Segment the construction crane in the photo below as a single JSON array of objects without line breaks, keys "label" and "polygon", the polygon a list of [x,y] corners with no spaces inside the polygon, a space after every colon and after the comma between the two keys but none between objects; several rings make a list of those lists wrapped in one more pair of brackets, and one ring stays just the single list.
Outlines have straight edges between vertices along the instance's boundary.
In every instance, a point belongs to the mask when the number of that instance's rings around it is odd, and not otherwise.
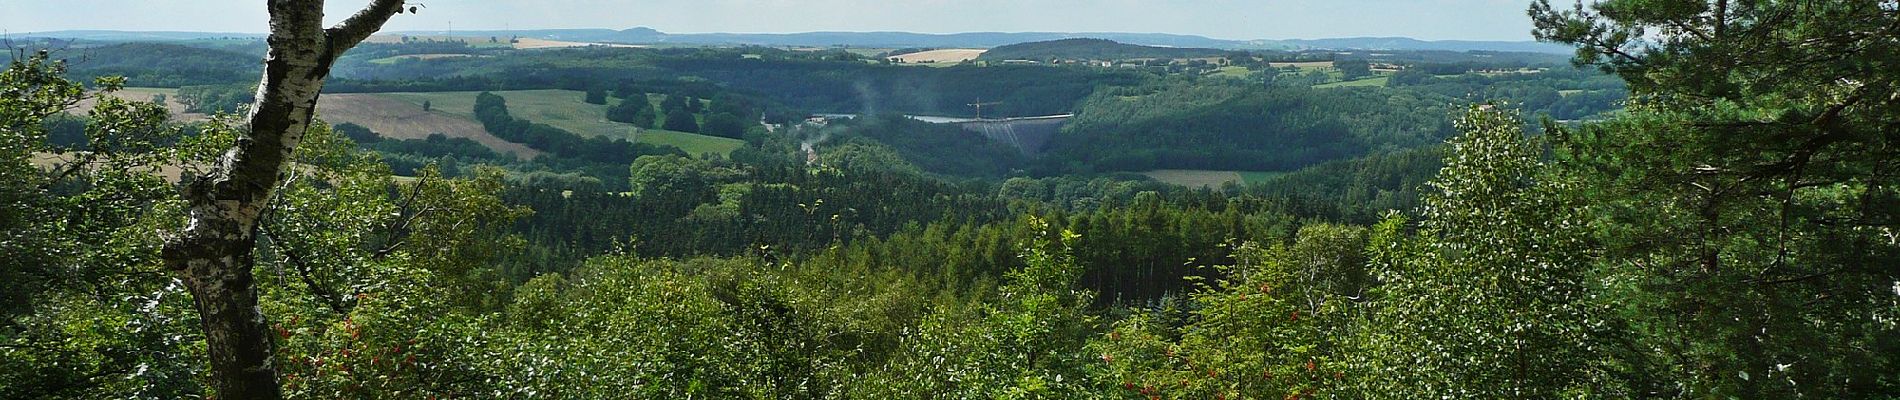
[{"label": "construction crane", "polygon": [[968,104],[968,106],[974,107],[976,112],[976,119],[980,120],[984,118],[982,112],[984,106],[991,106],[1003,104],[1002,102],[983,102],[980,98],[974,103]]}]

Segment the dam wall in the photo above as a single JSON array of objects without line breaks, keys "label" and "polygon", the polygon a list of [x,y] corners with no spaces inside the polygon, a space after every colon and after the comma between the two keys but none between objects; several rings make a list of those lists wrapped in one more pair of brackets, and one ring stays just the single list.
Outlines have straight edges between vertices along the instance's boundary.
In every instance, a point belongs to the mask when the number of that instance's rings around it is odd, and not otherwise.
[{"label": "dam wall", "polygon": [[999,119],[973,120],[953,122],[968,131],[979,133],[988,139],[1004,143],[1016,148],[1027,156],[1039,153],[1070,119],[1073,115],[1058,115],[1053,116]]}]

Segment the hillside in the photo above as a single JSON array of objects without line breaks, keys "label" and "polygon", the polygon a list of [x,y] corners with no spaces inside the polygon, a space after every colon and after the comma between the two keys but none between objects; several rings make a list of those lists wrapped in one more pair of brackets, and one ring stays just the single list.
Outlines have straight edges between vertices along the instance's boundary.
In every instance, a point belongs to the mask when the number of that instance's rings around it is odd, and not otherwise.
[{"label": "hillside", "polygon": [[1212,57],[1223,55],[1225,51],[1215,49],[1159,47],[1137,45],[1121,43],[1110,40],[1082,38],[1014,44],[995,48],[983,54],[979,59],[986,60],[1120,60],[1135,59]]},{"label": "hillside", "polygon": [[[334,94],[323,97],[325,118],[334,122],[354,122],[382,133],[386,127],[400,133],[401,137],[439,132],[455,137],[468,137],[501,152],[527,150],[517,144],[505,142],[488,134],[474,118],[473,109],[476,92],[411,92],[372,94]],[[727,153],[744,144],[740,140],[656,129],[645,129],[636,134],[633,125],[605,120],[604,107],[584,103],[584,92],[561,90],[494,91],[506,99],[511,109],[518,117],[556,127],[587,137],[631,138],[634,142],[678,147],[690,154]],[[422,123],[411,119],[389,119],[390,109],[413,109],[418,112],[423,102],[428,102],[433,110]],[[363,100],[358,104],[385,104],[391,107],[337,106],[345,99]],[[383,133],[394,137],[399,133]],[[538,153],[519,153],[531,156]],[[504,144],[490,145],[498,141]]]}]

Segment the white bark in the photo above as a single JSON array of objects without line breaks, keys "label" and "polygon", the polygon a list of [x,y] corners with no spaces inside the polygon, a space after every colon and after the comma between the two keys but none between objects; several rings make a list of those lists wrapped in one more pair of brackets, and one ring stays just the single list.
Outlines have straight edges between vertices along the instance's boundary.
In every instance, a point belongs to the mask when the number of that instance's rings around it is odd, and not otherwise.
[{"label": "white bark", "polygon": [[312,122],[318,95],[336,57],[374,33],[403,6],[403,0],[378,0],[337,27],[322,29],[323,0],[267,0],[271,19],[265,70],[248,117],[249,129],[206,175],[198,177],[184,189],[188,206],[186,228],[169,239],[163,255],[169,267],[181,272],[196,302],[209,353],[213,384],[219,397],[229,399],[274,399],[283,397],[271,361],[273,346],[270,329],[258,305],[252,277],[254,239],[259,218],[280,180],[280,175]]}]

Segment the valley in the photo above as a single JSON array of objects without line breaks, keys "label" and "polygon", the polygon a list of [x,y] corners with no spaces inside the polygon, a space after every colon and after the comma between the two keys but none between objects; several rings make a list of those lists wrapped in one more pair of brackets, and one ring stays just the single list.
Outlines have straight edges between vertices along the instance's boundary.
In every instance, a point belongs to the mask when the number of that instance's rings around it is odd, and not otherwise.
[{"label": "valley", "polygon": [[718,2],[671,0],[562,2],[274,1],[243,5],[97,0],[80,7],[21,2],[0,15],[0,39],[8,45],[0,95],[0,399],[1235,399],[1711,399],[1900,398],[1900,243],[1900,136],[1898,15],[1892,2],[1585,1],[1581,2],[1058,2]]}]

